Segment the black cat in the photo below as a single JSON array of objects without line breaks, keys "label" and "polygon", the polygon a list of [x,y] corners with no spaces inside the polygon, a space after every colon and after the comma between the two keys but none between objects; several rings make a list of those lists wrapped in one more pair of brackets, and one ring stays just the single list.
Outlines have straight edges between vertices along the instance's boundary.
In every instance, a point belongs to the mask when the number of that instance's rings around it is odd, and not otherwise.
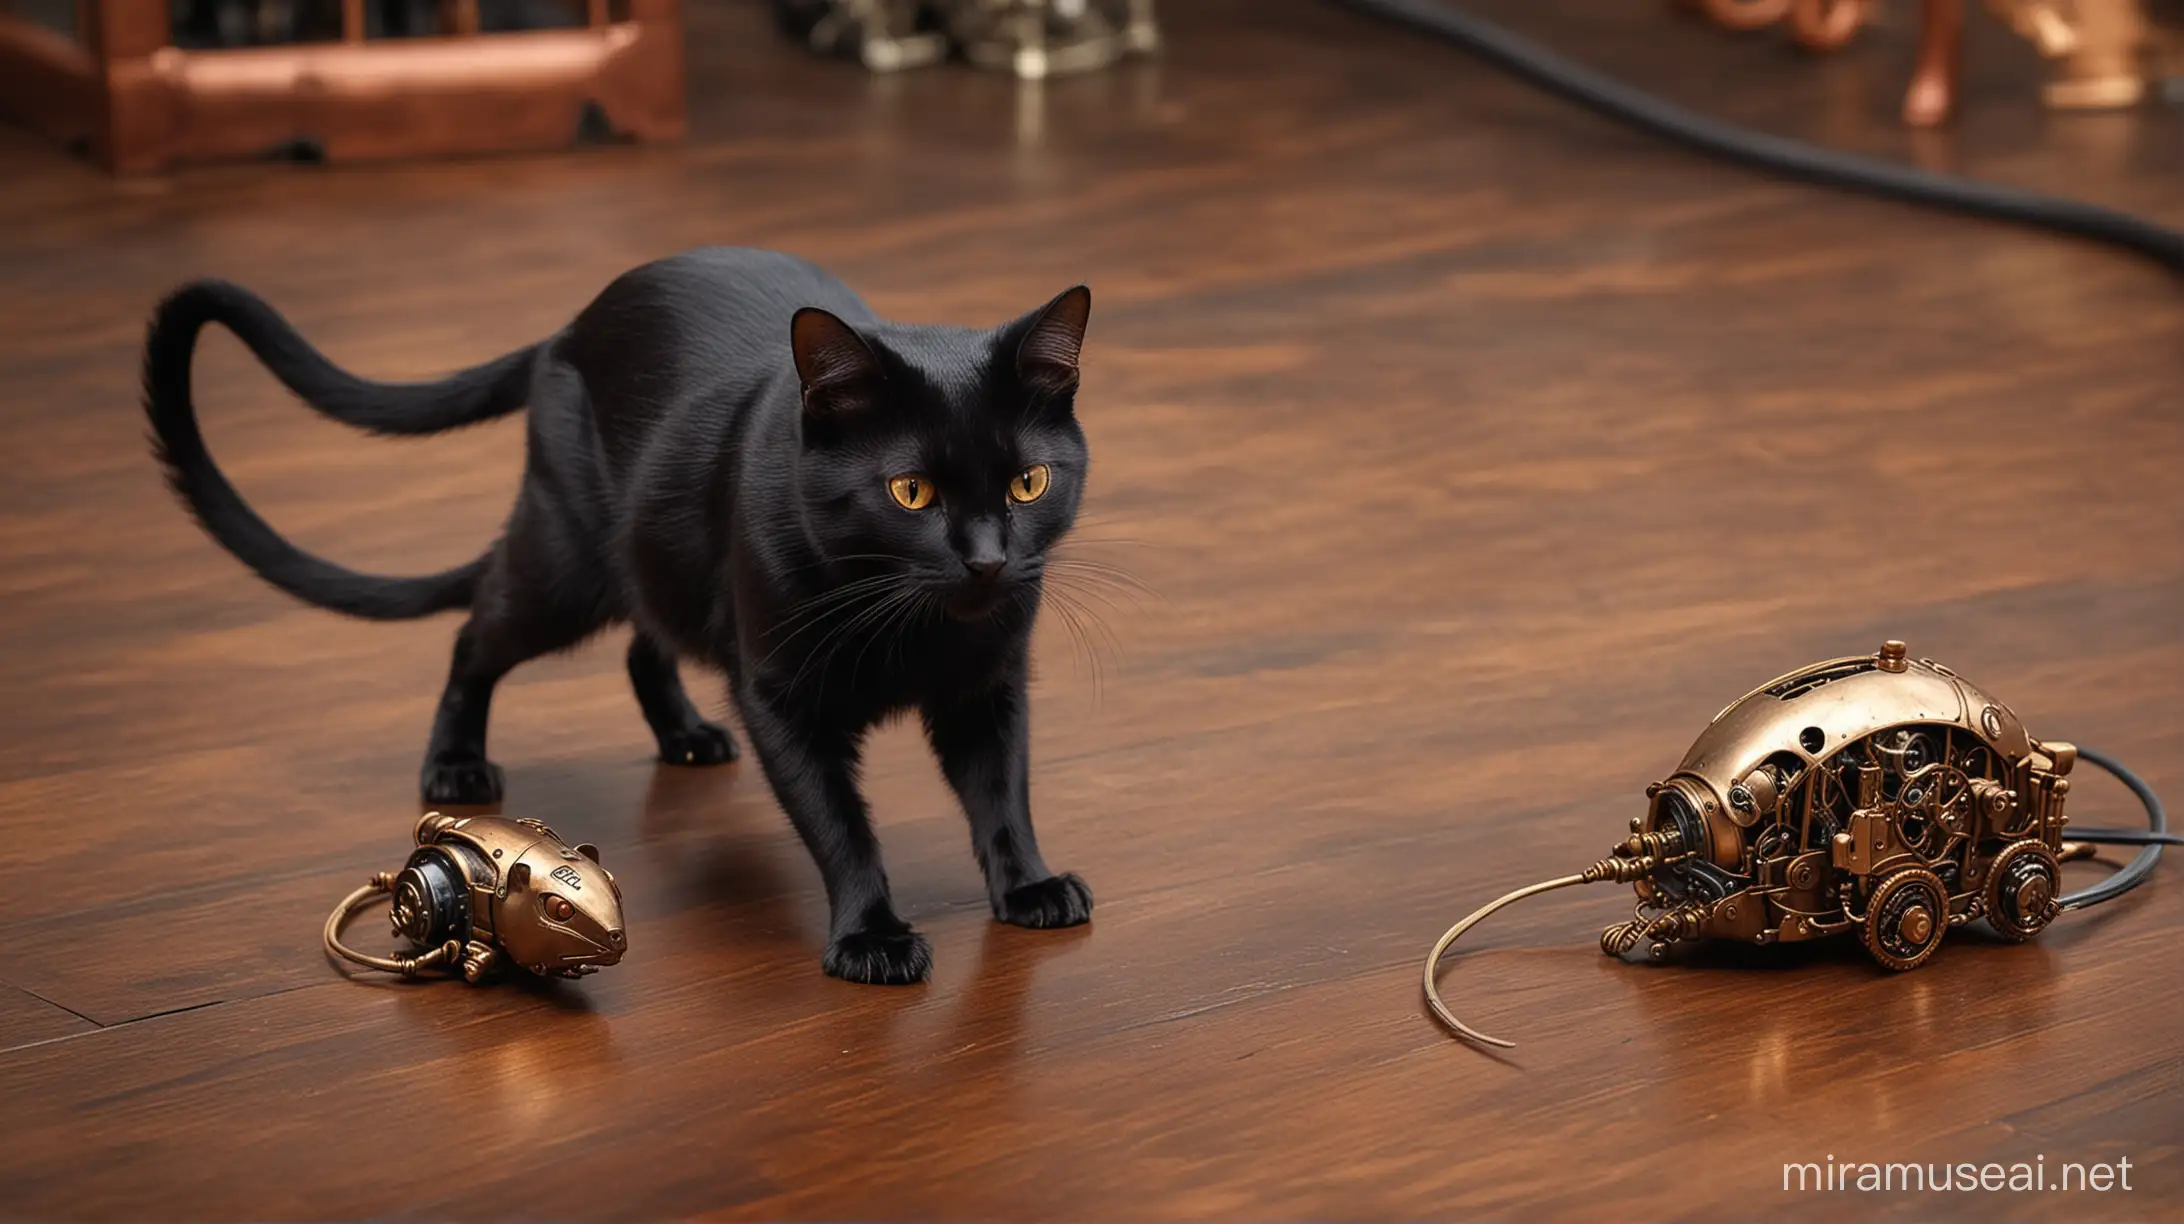
[{"label": "black cat", "polygon": [[[544,342],[431,384],[375,384],[334,367],[257,295],[222,281],[188,284],[159,306],[146,341],[146,406],[169,481],[210,535],[275,586],[316,605],[367,619],[404,619],[467,606],[422,771],[423,799],[432,805],[494,802],[502,779],[485,754],[488,707],[497,680],[525,660],[570,647],[612,622],[635,623],[627,670],[665,762],[708,765],[736,758],[735,740],[692,708],[675,664],[687,656],[721,668],[771,786],[821,869],[832,915],[824,970],[855,982],[906,983],[928,975],[930,947],[897,915],[856,774],[864,732],[895,712],[915,709],[967,813],[994,914],[1004,922],[1047,929],[1086,922],[1093,898],[1077,876],[1052,874],[1039,854],[1028,805],[1026,660],[1049,550],[1074,523],[1089,459],[1073,406],[1090,295],[1081,285],[1012,323],[987,331],[886,323],[829,273],[788,255],[744,249],[700,249],[621,275],[567,327]],[[430,434],[529,408],[527,471],[504,534],[481,558],[437,575],[389,579],[346,570],[295,548],[249,509],[207,454],[190,399],[195,334],[210,320],[231,328],[286,386],[325,415],[379,434]]]}]

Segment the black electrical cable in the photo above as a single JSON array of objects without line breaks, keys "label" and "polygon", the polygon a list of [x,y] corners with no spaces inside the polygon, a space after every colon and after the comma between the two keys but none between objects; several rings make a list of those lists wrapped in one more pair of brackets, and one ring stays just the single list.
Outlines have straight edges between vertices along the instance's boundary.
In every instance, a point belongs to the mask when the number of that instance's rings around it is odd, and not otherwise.
[{"label": "black electrical cable", "polygon": [[2184,846],[2184,836],[2176,833],[2141,833],[2134,828],[2074,828],[2070,833],[2070,841],[2087,841],[2095,846]]},{"label": "black electrical cable", "polygon": [[2146,831],[2111,829],[2075,829],[2070,832],[2069,840],[2092,844],[2184,846],[2184,835]]},{"label": "black electrical cable", "polygon": [[[2165,810],[2159,799],[2148,785],[2119,762],[2098,752],[2080,747],[2077,754],[2081,760],[2090,762],[2110,773],[2132,790],[2144,806],[2149,820],[2149,831],[2162,839],[2147,845],[2122,868],[2097,884],[2058,899],[2063,910],[2081,909],[2113,899],[2140,884],[2159,862],[2164,843],[2175,844],[2177,839],[2169,835]],[[2093,842],[2107,840],[2102,835],[2127,832],[2126,830],[2066,830],[2066,835],[2074,840]]]},{"label": "black electrical cable", "polygon": [[1335,4],[1429,33],[1548,91],[1619,122],[1712,155],[1770,170],[1799,180],[2065,233],[2129,249],[2184,274],[2184,232],[2124,213],[2083,202],[1926,172],[1750,130],[1702,115],[1598,73],[1495,24],[1427,0],[1331,0]]}]

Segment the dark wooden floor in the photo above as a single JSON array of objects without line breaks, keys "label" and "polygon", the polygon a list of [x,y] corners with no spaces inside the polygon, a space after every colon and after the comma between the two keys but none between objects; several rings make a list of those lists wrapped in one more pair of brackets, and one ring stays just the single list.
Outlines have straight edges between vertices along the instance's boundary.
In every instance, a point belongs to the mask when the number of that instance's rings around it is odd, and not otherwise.
[{"label": "dark wooden floor", "polygon": [[[1030,91],[962,69],[880,80],[784,51],[750,3],[694,11],[695,138],[684,148],[367,169],[240,167],[116,184],[9,130],[0,134],[0,833],[0,1214],[15,1218],[1867,1218],[2175,1219],[2184,1206],[2184,886],[2174,872],[2021,948],[1963,935],[1914,975],[1883,976],[1854,947],[1654,966],[1609,962],[1593,942],[1628,894],[1560,893],[1490,924],[1447,980],[1471,1020],[1524,1041],[1503,1059],[1447,1040],[1418,1004],[1418,958],[1447,921],[1507,888],[1591,861],[1724,701],[1797,664],[1902,638],[2006,698],[2037,733],[2105,748],[2184,797],[2184,286],[2143,263],[2054,239],[1762,180],[1614,130],[1448,53],[1305,0],[1174,2],[1166,60]],[[1097,455],[1085,547],[1138,573],[1162,597],[1114,610],[1097,672],[1056,624],[1042,628],[1033,790],[1049,858],[1088,877],[1100,900],[1091,928],[1046,935],[991,924],[960,817],[911,731],[881,734],[868,773],[900,902],[936,945],[930,985],[891,992],[824,979],[817,878],[755,771],[656,768],[612,641],[518,673],[495,711],[510,808],[601,844],[633,907],[628,961],[570,989],[348,982],[322,959],[317,926],[337,896],[404,855],[419,756],[454,624],[361,625],[291,604],[205,541],[166,496],[145,453],[134,385],[143,316],[163,289],[201,273],[253,284],[356,371],[425,378],[542,336],[627,265],[708,242],[786,247],[828,263],[901,318],[991,323],[1086,278],[1097,296],[1083,413]],[[2032,103],[2029,56],[1978,15],[1966,123],[1914,144],[1891,118],[1909,52],[1901,28],[1825,63],[1670,17],[1662,4],[1485,4],[1574,54],[1723,116],[2184,222],[2184,115],[2049,118]],[[520,461],[516,422],[410,444],[366,440],[310,416],[219,333],[206,339],[197,386],[215,451],[269,518],[310,547],[364,568],[407,573],[469,557],[498,528]],[[1782,1163],[1852,1161],[2132,1161],[2132,1190],[2102,1194],[1784,1195]],[[2081,821],[2135,821],[2122,788],[2095,778],[2071,797]]]}]

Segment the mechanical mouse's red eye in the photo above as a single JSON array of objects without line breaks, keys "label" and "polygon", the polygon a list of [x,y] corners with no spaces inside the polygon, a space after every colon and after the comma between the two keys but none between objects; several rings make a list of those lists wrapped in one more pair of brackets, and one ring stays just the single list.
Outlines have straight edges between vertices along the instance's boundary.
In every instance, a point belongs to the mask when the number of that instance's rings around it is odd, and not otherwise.
[{"label": "mechanical mouse's red eye", "polygon": [[566,921],[572,917],[575,911],[573,904],[563,897],[549,894],[542,899],[544,911],[550,917],[558,921]]}]

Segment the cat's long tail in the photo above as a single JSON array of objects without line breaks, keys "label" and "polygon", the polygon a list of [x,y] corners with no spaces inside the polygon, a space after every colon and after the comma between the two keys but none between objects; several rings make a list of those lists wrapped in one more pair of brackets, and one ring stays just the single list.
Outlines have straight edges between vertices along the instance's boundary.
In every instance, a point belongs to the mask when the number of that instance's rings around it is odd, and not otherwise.
[{"label": "cat's long tail", "polygon": [[393,577],[360,573],[309,554],[280,535],[247,504],[212,460],[200,432],[191,395],[191,370],[196,337],[206,322],[220,322],[241,339],[289,389],[326,416],[378,434],[411,435],[439,432],[506,415],[526,406],[536,344],[433,383],[395,384],[362,380],[332,364],[259,296],[231,283],[207,280],[184,285],[160,304],[149,327],[144,370],[145,407],[155,434],[154,449],[170,484],[208,534],[275,587],[314,605],[366,619],[411,619],[470,605],[490,554],[431,576]]}]

